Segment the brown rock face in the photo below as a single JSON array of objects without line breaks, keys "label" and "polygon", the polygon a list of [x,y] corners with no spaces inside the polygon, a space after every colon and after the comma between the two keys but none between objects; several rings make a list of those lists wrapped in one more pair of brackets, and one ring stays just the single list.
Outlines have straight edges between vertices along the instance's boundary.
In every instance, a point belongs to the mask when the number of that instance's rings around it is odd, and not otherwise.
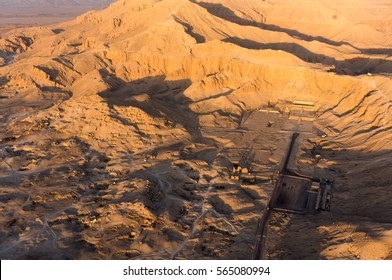
[{"label": "brown rock face", "polygon": [[302,0],[298,1],[220,0],[119,0],[103,10],[87,12],[73,20],[55,25],[18,29],[5,32],[0,39],[0,192],[1,224],[0,257],[10,259],[237,259],[251,259],[258,239],[257,227],[270,199],[293,132],[301,133],[288,167],[312,177],[329,179],[334,182],[331,211],[309,216],[272,214],[268,224],[269,232],[264,252],[266,259],[391,259],[392,237],[392,214],[390,185],[392,134],[392,58],[392,5],[390,1],[346,1]]}]

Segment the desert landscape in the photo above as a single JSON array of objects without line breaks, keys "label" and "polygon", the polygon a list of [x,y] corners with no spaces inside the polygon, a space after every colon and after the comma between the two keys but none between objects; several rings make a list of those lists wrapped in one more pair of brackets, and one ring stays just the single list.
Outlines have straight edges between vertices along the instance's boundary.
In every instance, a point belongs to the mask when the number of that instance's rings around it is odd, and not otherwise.
[{"label": "desert landscape", "polygon": [[[5,21],[3,15],[13,16],[11,1],[0,1],[0,224],[0,259],[8,259],[201,260],[216,259],[381,260],[392,259],[392,3],[388,0],[240,0],[120,0],[114,1],[90,1],[48,1],[56,4],[46,12],[47,20]],[[94,9],[72,19],[78,6]],[[35,1],[14,1],[21,7]],[[59,9],[63,2],[70,2],[67,8]]]},{"label": "desert landscape", "polygon": [[0,36],[5,31],[17,28],[52,24],[71,20],[80,15],[91,10],[100,10],[116,0],[45,0],[0,0]]}]

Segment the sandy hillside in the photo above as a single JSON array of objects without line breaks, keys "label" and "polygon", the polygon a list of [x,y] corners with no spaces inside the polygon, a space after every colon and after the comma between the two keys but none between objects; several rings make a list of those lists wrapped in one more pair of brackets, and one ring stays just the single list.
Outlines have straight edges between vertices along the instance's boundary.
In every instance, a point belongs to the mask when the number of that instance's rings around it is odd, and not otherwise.
[{"label": "sandy hillside", "polygon": [[[293,133],[301,133],[289,168],[312,177],[325,178],[334,182],[330,211],[307,215],[274,212],[268,222],[268,237],[263,251],[266,259],[390,259],[392,255],[392,181],[391,174],[392,124],[392,29],[392,1],[363,0],[359,1],[289,0],[203,0],[121,0],[100,11],[92,11],[62,24],[9,31],[0,43],[0,259],[252,259],[258,241],[257,228],[270,199]],[[241,181],[231,176],[236,163],[245,164],[257,180]]]}]

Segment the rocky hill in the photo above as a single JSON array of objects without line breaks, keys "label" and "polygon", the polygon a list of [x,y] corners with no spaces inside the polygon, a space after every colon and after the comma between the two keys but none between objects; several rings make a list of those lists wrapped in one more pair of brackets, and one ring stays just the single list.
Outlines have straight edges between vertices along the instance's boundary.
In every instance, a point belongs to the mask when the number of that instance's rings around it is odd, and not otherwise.
[{"label": "rocky hill", "polygon": [[[88,12],[71,21],[51,26],[21,29],[8,32],[0,42],[0,146],[2,155],[0,179],[3,185],[1,202],[4,212],[0,220],[8,226],[1,230],[0,256],[6,258],[197,258],[252,258],[257,224],[268,201],[273,184],[243,185],[230,180],[231,165],[230,150],[239,146],[246,151],[243,126],[249,112],[263,108],[279,112],[285,121],[288,104],[299,101],[313,104],[315,117],[311,136],[299,146],[295,168],[307,172],[314,170],[335,181],[334,202],[330,211],[311,218],[294,216],[277,217],[272,227],[276,229],[269,242],[270,258],[383,259],[391,257],[392,237],[391,178],[384,175],[390,173],[392,138],[391,96],[392,54],[392,4],[388,1],[350,1],[302,0],[298,1],[218,0],[121,0],[100,11]],[[277,123],[277,132],[253,136],[251,143],[266,136],[263,160],[278,170],[290,138]]]}]

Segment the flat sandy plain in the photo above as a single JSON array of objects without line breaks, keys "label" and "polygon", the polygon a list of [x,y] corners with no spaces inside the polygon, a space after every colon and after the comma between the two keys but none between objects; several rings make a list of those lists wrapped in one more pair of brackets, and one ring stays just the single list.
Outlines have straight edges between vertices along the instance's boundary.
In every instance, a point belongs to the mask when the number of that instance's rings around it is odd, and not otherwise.
[{"label": "flat sandy plain", "polygon": [[85,0],[73,1],[59,0],[55,1],[21,0],[14,1],[10,0],[0,0],[0,34],[4,31],[22,27],[52,24],[67,21],[73,19],[81,14],[91,10],[100,9],[104,8],[115,0],[103,0],[93,1]]},{"label": "flat sandy plain", "polygon": [[[328,179],[334,182],[330,211],[309,215],[273,212],[269,220],[264,257],[270,259],[392,259],[392,179],[391,175],[392,123],[392,1],[282,0],[257,1],[209,0],[200,1],[180,0],[121,0],[100,11],[89,12],[65,23],[12,30],[3,33],[0,44],[0,259],[252,259],[258,239],[257,228],[273,192],[277,171],[281,170],[293,132],[301,133],[289,167],[307,176]],[[241,182],[231,178],[233,163],[244,161],[258,177],[255,182]]]}]

